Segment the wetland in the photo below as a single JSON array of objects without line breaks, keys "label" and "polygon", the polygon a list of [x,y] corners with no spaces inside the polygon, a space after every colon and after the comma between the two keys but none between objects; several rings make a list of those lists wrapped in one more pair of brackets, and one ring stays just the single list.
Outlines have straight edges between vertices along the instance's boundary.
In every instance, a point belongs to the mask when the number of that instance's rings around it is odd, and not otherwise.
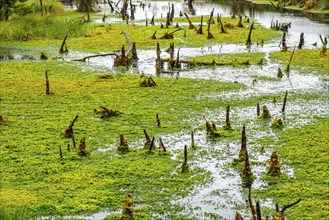
[{"label": "wetland", "polygon": [[[125,1],[113,3],[113,12],[108,1],[100,2],[91,13],[77,12],[77,8],[68,1],[44,1],[45,8],[52,6],[52,11],[44,11],[42,15],[36,10],[24,16],[15,15],[0,24],[0,95],[1,172],[0,219],[233,219],[239,212],[244,219],[254,219],[252,204],[260,203],[262,218],[278,215],[276,204],[281,208],[300,200],[284,212],[286,219],[326,219],[329,214],[328,186],[329,118],[329,57],[326,50],[329,22],[327,13],[313,14],[302,11],[278,10],[269,5],[260,5],[248,2],[222,1],[193,1],[193,10],[185,1],[134,1],[135,19],[122,20],[120,11]],[[280,169],[279,175],[269,175],[269,165],[274,151],[279,158]],[[252,175],[245,177],[246,159],[238,160],[244,142]],[[284,31],[271,25],[277,21],[281,24],[291,22],[291,27]],[[137,60],[132,57],[130,43],[136,43]],[[175,5],[172,20],[166,27],[168,13]],[[299,49],[300,33],[304,33],[303,45]],[[133,197],[133,206],[128,205],[127,194]],[[183,13],[187,14],[195,28],[189,29],[190,24]],[[267,118],[259,114],[266,109],[270,110]],[[203,34],[197,34],[203,17]],[[227,129],[227,105],[231,128]],[[120,57],[129,60],[118,66]],[[174,33],[172,38],[162,38],[167,33]],[[251,43],[245,44],[251,29]],[[213,39],[208,39],[208,23]],[[243,27],[237,27],[241,15]],[[126,215],[133,208],[133,216]],[[213,10],[214,14],[212,24],[210,15]],[[207,122],[212,124],[209,131]],[[287,46],[284,51],[283,40]]]}]

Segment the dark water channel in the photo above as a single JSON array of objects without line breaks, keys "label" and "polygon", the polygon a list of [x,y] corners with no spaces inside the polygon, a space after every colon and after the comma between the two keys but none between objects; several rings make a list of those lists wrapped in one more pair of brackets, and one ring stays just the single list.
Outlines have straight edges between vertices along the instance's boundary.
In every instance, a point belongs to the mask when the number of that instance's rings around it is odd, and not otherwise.
[{"label": "dark water channel", "polygon": [[[280,80],[276,80],[276,71],[280,65],[272,62],[267,58],[267,65],[242,68],[225,67],[194,69],[183,68],[179,73],[179,77],[185,77],[232,82],[236,81],[247,86],[244,90],[226,93],[206,94],[200,94],[196,101],[202,101],[210,98],[227,100],[228,104],[232,100],[241,100],[257,96],[261,97],[266,94],[283,94],[287,90],[301,95],[301,99],[288,106],[287,113],[285,117],[286,129],[297,127],[316,121],[317,116],[329,117],[327,101],[329,97],[328,92],[329,84],[323,78],[312,73],[306,74],[301,74],[296,70],[292,70],[289,78],[285,77]],[[247,191],[241,186],[241,179],[237,171],[228,166],[237,155],[241,141],[228,141],[224,140],[217,142],[209,141],[204,131],[197,131],[195,137],[198,146],[202,146],[201,150],[205,152],[203,157],[192,162],[191,167],[201,167],[212,173],[212,181],[204,186],[196,187],[188,198],[174,198],[171,204],[185,207],[182,213],[196,219],[233,219],[236,208],[241,207],[243,216],[250,216],[250,210],[242,211],[246,207]],[[310,14],[302,12],[278,11],[269,6],[259,6],[247,3],[236,4],[229,1],[195,1],[194,7],[196,15],[209,15],[212,10],[225,16],[242,13],[266,27],[270,26],[272,19],[292,24],[287,36],[287,44],[293,46],[298,43],[300,32],[305,34],[305,48],[317,48],[321,45],[319,35],[329,36],[329,15],[322,15]],[[260,127],[256,117],[250,117],[255,114],[255,106],[246,106],[238,108],[231,107],[231,120],[235,122],[232,126],[239,131],[243,124],[248,124],[248,147],[251,161],[258,161],[251,167],[257,178],[253,184],[253,188],[260,189],[266,186],[260,179],[261,175],[265,172],[267,162],[272,152],[271,150],[259,153],[262,146],[257,144],[257,140],[264,137],[276,137],[277,133],[266,125]],[[200,48],[181,48],[180,53],[182,59],[203,54],[236,53],[263,52],[267,53],[280,50],[278,46],[281,39],[276,39],[260,47],[255,44],[248,48],[244,45],[223,44],[215,44]],[[39,60],[41,50],[35,49],[22,49],[15,47],[6,47],[0,46],[0,62],[16,60]],[[144,1],[146,7],[137,7],[135,24],[144,24],[145,16],[159,18],[168,12],[168,2]],[[125,72],[136,74],[142,72],[155,75],[155,59],[156,55],[155,50],[138,50],[139,60],[135,67]],[[162,136],[173,155],[174,160],[181,152],[182,145],[190,145],[190,136],[185,130],[174,134]],[[78,63],[85,70],[124,71],[113,69],[113,60],[106,57],[92,58],[84,64]],[[204,109],[204,114],[207,118],[220,124],[225,121],[225,109],[223,105],[216,110]],[[105,210],[92,215],[63,216],[67,218],[102,219],[112,213],[120,212],[120,210]],[[273,116],[282,116],[280,111],[282,99],[277,102],[266,102]],[[91,54],[70,51],[67,55],[60,58],[67,62]],[[177,17],[180,11],[191,13],[184,1],[173,1]],[[306,101],[302,99],[303,93],[317,93],[322,94],[322,99]],[[202,118],[192,116],[189,122],[192,130],[205,123]],[[274,209],[274,205],[270,198],[266,200],[260,201],[263,207]],[[294,170],[283,163],[282,169],[284,173],[293,176]],[[100,4],[101,14],[110,13],[110,9],[107,4]],[[143,139],[130,144],[135,147],[143,146]],[[111,18],[107,22],[123,22],[118,18]],[[171,74],[162,74],[168,77],[177,77],[176,71]],[[50,54],[58,57],[58,47]],[[272,79],[271,81],[258,79],[260,77]],[[55,217],[40,217],[40,219],[51,219]],[[115,148],[115,142],[109,148]],[[275,148],[269,144],[268,149]],[[98,149],[103,152],[109,149]],[[163,49],[170,45],[162,45]],[[65,4],[68,8],[75,7]],[[318,46],[312,46],[316,41]],[[164,219],[164,216],[157,216]]]}]

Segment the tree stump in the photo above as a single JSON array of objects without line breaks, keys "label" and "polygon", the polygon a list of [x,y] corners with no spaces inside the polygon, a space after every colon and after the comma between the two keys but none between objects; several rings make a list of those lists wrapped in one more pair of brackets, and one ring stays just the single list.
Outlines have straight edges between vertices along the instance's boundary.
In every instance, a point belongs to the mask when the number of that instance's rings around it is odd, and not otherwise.
[{"label": "tree stump", "polygon": [[81,156],[86,157],[90,154],[86,149],[86,147],[85,138],[84,138],[80,140],[80,144],[78,150],[78,155]]},{"label": "tree stump", "polygon": [[271,118],[271,115],[267,106],[265,105],[263,105],[262,112],[261,116],[259,117],[264,118]]},{"label": "tree stump", "polygon": [[120,142],[118,147],[118,151],[122,153],[130,152],[129,151],[129,147],[126,140],[125,139],[123,134],[120,134]]},{"label": "tree stump", "polygon": [[271,156],[271,158],[269,162],[269,166],[268,170],[269,170],[267,174],[271,175],[272,176],[276,176],[281,174],[280,165],[280,163],[277,155],[276,152],[273,152]]},{"label": "tree stump", "polygon": [[133,200],[132,196],[129,194],[127,194],[125,198],[123,209],[122,211],[122,215],[123,219],[127,219],[131,220],[134,219],[134,215]]}]

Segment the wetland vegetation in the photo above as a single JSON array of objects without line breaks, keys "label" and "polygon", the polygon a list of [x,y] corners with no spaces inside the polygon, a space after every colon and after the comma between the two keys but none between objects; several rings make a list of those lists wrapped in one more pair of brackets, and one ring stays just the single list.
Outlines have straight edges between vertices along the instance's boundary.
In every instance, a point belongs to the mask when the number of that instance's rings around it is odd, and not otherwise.
[{"label": "wetland vegetation", "polygon": [[[278,216],[275,206],[293,205],[283,213],[289,219],[324,219],[329,216],[328,185],[329,118],[328,105],[329,60],[326,48],[328,33],[317,33],[317,45],[308,34],[303,48],[294,50],[296,34],[287,35],[288,49],[283,53],[281,49],[282,31],[263,24],[238,10],[237,1],[229,14],[217,13],[229,0],[216,6],[212,24],[209,10],[198,12],[198,0],[193,3],[193,11],[185,1],[171,2],[176,10],[168,27],[160,27],[169,21],[162,16],[173,7],[166,2],[133,2],[136,8],[145,8],[144,19],[122,20],[119,13],[111,12],[108,2],[98,4],[99,10],[87,14],[65,7],[58,1],[43,0],[43,9],[41,14],[39,1],[19,1],[7,11],[2,6],[0,26],[0,86],[0,148],[1,162],[0,219],[201,219],[237,219],[238,212],[246,219],[255,219],[255,202],[260,202],[262,218]],[[122,45],[130,52],[129,41],[136,43],[138,59],[130,62],[128,66],[114,66],[115,59],[121,56],[131,60],[132,54],[120,52]],[[269,167],[272,155],[276,156],[279,174],[270,176]],[[157,70],[157,42],[160,46],[162,63]],[[190,25],[179,9],[187,13],[195,28],[189,29]],[[157,9],[154,24],[150,23],[153,6]],[[120,11],[128,1],[124,1],[116,6],[114,11]],[[241,144],[247,152],[241,160],[239,153]],[[159,39],[167,33],[173,33],[173,39]],[[204,34],[198,34],[202,17]],[[213,38],[208,40],[208,20]],[[251,29],[251,43],[245,44]],[[61,45],[66,45],[68,50],[59,52]],[[248,168],[249,179],[241,173]],[[318,8],[327,9],[324,0]],[[262,117],[260,111],[267,111],[267,117]],[[84,62],[77,61],[89,56]],[[239,27],[240,15],[243,25]],[[283,69],[279,78],[278,69]],[[156,40],[152,38],[156,31]]]}]

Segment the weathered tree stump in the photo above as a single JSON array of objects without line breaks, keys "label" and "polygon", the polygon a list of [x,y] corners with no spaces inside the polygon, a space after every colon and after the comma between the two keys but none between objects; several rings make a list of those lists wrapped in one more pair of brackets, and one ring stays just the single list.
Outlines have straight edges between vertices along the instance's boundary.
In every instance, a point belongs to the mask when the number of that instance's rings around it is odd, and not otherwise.
[{"label": "weathered tree stump", "polygon": [[290,65],[292,61],[293,57],[296,47],[297,46],[295,46],[291,55],[290,58],[289,62],[285,70],[285,72],[289,73],[290,71]]},{"label": "weathered tree stump", "polygon": [[113,116],[117,116],[123,114],[123,113],[119,111],[114,109],[110,109],[106,107],[100,106],[99,107],[103,110],[98,111],[97,109],[94,109],[94,112],[97,114],[101,114],[101,118],[108,118]]},{"label": "weathered tree stump", "polygon": [[197,30],[197,34],[203,34],[203,14],[201,17],[201,24],[199,25],[199,29]]},{"label": "weathered tree stump", "polygon": [[286,90],[285,95],[283,103],[282,111],[284,114],[286,105],[287,100],[288,90],[287,92]]},{"label": "weathered tree stump", "polygon": [[161,124],[160,119],[158,113],[156,115],[157,127],[161,127]]},{"label": "weathered tree stump", "polygon": [[129,194],[127,194],[125,198],[122,212],[122,217],[123,219],[132,220],[134,219],[134,215],[133,200],[132,196]]},{"label": "weathered tree stump", "polygon": [[273,121],[271,125],[271,127],[276,128],[282,128],[283,126],[283,122],[281,118],[280,117],[276,117]]},{"label": "weathered tree stump", "polygon": [[257,116],[260,116],[260,106],[258,101],[257,106]]},{"label": "weathered tree stump", "polygon": [[184,149],[184,160],[182,166],[182,173],[187,173],[189,172],[188,157],[187,147],[185,144]]},{"label": "weathered tree stump", "polygon": [[300,38],[299,44],[298,45],[298,49],[302,49],[302,48],[304,44],[304,33],[301,33]]},{"label": "weathered tree stump", "polygon": [[271,115],[267,106],[265,105],[263,105],[262,112],[261,116],[259,117],[264,118],[271,118]]},{"label": "weathered tree stump", "polygon": [[188,13],[184,13],[184,14],[188,21],[189,25],[189,29],[195,29],[195,28],[188,15],[186,14]]},{"label": "weathered tree stump", "polygon": [[66,35],[63,40],[61,47],[59,51],[59,53],[67,53],[68,51],[66,43],[66,38],[67,40],[68,35]]},{"label": "weathered tree stump", "polygon": [[239,157],[238,161],[240,162],[245,160],[246,158],[247,151],[246,140],[246,129],[245,124],[243,127],[241,141],[241,147],[239,153]]},{"label": "weathered tree stump", "polygon": [[59,150],[60,159],[63,159],[63,156],[61,147],[60,145]]},{"label": "weathered tree stump", "polygon": [[251,24],[248,36],[246,43],[246,45],[251,45],[251,36],[254,24],[254,22],[251,23],[253,24]]},{"label": "weathered tree stump", "polygon": [[206,131],[208,136],[216,138],[216,137],[220,137],[220,133],[218,132],[216,127],[214,123],[210,124],[210,122],[204,117],[206,124]]},{"label": "weathered tree stump", "polygon": [[194,133],[192,130],[191,135],[191,147],[194,148],[196,147],[194,139]]},{"label": "weathered tree stump", "polygon": [[278,70],[277,75],[278,78],[282,78],[283,77],[283,73],[281,68],[279,66]]},{"label": "weathered tree stump", "polygon": [[243,219],[241,215],[238,211],[235,212],[235,216],[234,220],[243,220]]},{"label": "weathered tree stump", "polygon": [[269,162],[268,174],[272,176],[276,176],[281,174],[281,168],[279,160],[277,155],[276,152],[273,152],[271,156],[271,158]]},{"label": "weathered tree stump", "polygon": [[157,53],[156,63],[155,68],[156,66],[156,72],[159,73],[160,73],[160,72],[163,67],[163,63],[160,56],[161,52],[161,50],[158,42],[157,44],[156,55]]},{"label": "weathered tree stump", "polygon": [[81,156],[86,157],[90,154],[86,149],[86,147],[85,138],[84,138],[80,140],[80,144],[78,150],[78,155]]},{"label": "weathered tree stump", "polygon": [[156,83],[150,75],[149,77],[145,78],[144,79],[144,80],[140,82],[140,86],[143,87],[153,87],[157,85]]},{"label": "weathered tree stump", "polygon": [[155,149],[154,145],[155,137],[153,137],[150,145],[148,151],[149,149],[149,153],[151,153],[153,149]]},{"label": "weathered tree stump", "polygon": [[236,26],[242,28],[244,27],[242,21],[242,16],[239,16],[239,20]]},{"label": "weathered tree stump", "polygon": [[281,42],[282,47],[281,45],[281,51],[284,52],[288,50],[288,48],[286,42],[286,34],[284,31]]},{"label": "weathered tree stump", "polygon": [[66,128],[65,132],[65,136],[68,138],[72,138],[73,136],[73,128],[74,124],[78,117],[78,115],[76,115],[76,116],[69,126],[69,127]]},{"label": "weathered tree stump", "polygon": [[46,70],[45,74],[46,80],[46,94],[49,95],[50,95],[50,88],[48,75],[48,71]]},{"label": "weathered tree stump", "polygon": [[120,142],[118,147],[118,151],[122,153],[130,152],[129,151],[129,145],[128,145],[126,140],[125,139],[123,134],[120,134]]},{"label": "weathered tree stump", "polygon": [[132,61],[132,56],[127,56],[125,50],[124,46],[122,46],[121,51],[121,55],[117,56],[114,60],[114,66],[120,66],[127,67],[131,65]]},{"label": "weathered tree stump", "polygon": [[165,147],[161,138],[159,138],[159,147],[160,151],[167,152],[167,151]]},{"label": "weathered tree stump", "polygon": [[319,35],[322,43],[321,51],[320,52],[320,56],[326,56],[327,54],[327,46],[328,40],[327,42],[327,37],[324,37],[324,40],[321,35]]},{"label": "weathered tree stump", "polygon": [[272,220],[285,220],[284,211],[289,208],[297,204],[302,200],[300,199],[297,200],[297,201],[290,204],[286,205],[283,206],[282,210],[278,210],[278,204],[277,207],[277,213],[273,216]]},{"label": "weathered tree stump", "polygon": [[143,130],[145,137],[146,141],[144,143],[144,149],[149,149],[149,148],[151,144],[151,140],[148,134],[147,133],[146,129]]},{"label": "weathered tree stump", "polygon": [[225,130],[231,130],[232,129],[230,121],[230,106],[227,106],[226,111],[226,121],[224,126],[223,126]]}]

